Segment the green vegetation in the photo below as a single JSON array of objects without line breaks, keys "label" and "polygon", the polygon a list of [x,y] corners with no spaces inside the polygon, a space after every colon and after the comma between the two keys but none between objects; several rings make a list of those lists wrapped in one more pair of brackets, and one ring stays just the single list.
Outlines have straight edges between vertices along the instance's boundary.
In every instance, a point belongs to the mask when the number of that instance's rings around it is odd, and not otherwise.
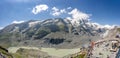
[{"label": "green vegetation", "polygon": [[0,52],[4,57],[9,58],[13,58],[13,56],[9,53],[8,53],[7,49],[4,48],[0,46]]},{"label": "green vegetation", "polygon": [[79,55],[73,58],[86,58],[85,55],[86,54],[82,54],[80,55]]},{"label": "green vegetation", "polygon": [[59,31],[59,27],[56,25],[54,24],[52,25],[53,24],[45,26],[47,28],[45,29],[49,29],[51,32],[55,32]]},{"label": "green vegetation", "polygon": [[4,46],[2,47],[7,48],[11,46],[11,43],[7,42],[9,43],[0,43],[0,46]]},{"label": "green vegetation", "polygon": [[39,32],[35,35],[39,35],[44,36],[48,34],[50,32],[45,30],[42,30],[38,31]]},{"label": "green vegetation", "polygon": [[67,27],[63,24],[59,25],[58,26],[60,31],[66,31]]},{"label": "green vegetation", "polygon": [[34,35],[34,31],[31,31],[27,32],[28,37],[32,37]]},{"label": "green vegetation", "polygon": [[41,34],[45,35],[49,33],[49,31],[45,30],[39,30],[36,35],[43,35]]},{"label": "green vegetation", "polygon": [[17,33],[13,34],[13,35],[18,38],[19,37],[21,36],[20,33]]},{"label": "green vegetation", "polygon": [[38,39],[42,38],[51,32],[48,30],[40,30],[34,35],[36,35],[36,39]]},{"label": "green vegetation", "polygon": [[0,39],[7,39],[11,37],[13,35],[10,33],[4,33],[6,34],[1,34],[0,37]]},{"label": "green vegetation", "polygon": [[0,46],[7,48],[11,45],[11,42],[8,40],[11,38],[12,34],[11,33],[8,33],[4,34],[0,34]]},{"label": "green vegetation", "polygon": [[65,28],[65,26],[63,25],[59,25],[60,30],[62,30],[62,32]]},{"label": "green vegetation", "polygon": [[16,58],[49,58],[47,53],[39,51],[40,50],[29,49],[19,48],[21,49],[17,50],[18,51],[14,54]]},{"label": "green vegetation", "polygon": [[14,58],[22,58],[22,57],[19,53],[16,53],[12,54]]}]

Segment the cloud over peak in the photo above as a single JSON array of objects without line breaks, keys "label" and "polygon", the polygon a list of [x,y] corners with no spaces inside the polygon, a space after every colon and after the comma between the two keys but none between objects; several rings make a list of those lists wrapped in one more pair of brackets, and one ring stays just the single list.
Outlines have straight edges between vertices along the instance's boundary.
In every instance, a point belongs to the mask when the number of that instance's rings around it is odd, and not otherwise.
[{"label": "cloud over peak", "polygon": [[53,6],[52,11],[50,14],[54,16],[58,16],[64,13],[66,13],[66,10],[64,9],[59,9],[55,7],[54,8]]},{"label": "cloud over peak", "polygon": [[55,7],[53,7],[52,10],[55,11],[59,11],[59,9]]},{"label": "cloud over peak", "polygon": [[74,9],[70,12],[68,14],[72,15],[72,18],[75,19],[89,19],[90,15],[82,12],[80,11],[76,8]]},{"label": "cloud over peak", "polygon": [[41,5],[36,5],[32,10],[33,15],[34,14],[37,14],[43,11],[46,11],[49,7],[48,6],[44,4],[39,4]]},{"label": "cloud over peak", "polygon": [[[71,18],[74,19],[89,19],[90,15],[91,14],[87,14],[78,10],[77,8],[72,9],[72,7],[68,7],[66,8],[60,9],[56,7],[53,7],[49,9],[51,10],[47,13],[50,13],[50,15],[55,16],[60,16],[62,14],[67,14],[68,16],[71,15]],[[33,8],[32,13],[35,14],[41,13],[42,11],[46,11],[49,7],[45,4],[39,4],[41,5],[37,5]]]}]

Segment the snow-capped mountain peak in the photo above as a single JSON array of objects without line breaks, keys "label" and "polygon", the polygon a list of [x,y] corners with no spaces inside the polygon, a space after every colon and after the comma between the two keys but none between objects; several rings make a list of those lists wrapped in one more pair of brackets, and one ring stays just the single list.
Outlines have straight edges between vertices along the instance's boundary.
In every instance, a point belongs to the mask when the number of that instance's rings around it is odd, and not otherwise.
[{"label": "snow-capped mountain peak", "polygon": [[[76,27],[79,26],[80,24],[83,24],[84,22],[88,22],[89,20],[88,20],[90,16],[89,14],[86,14],[86,13],[80,12],[79,10],[75,9],[68,13],[71,14],[72,18],[69,17],[67,17],[69,20],[71,20],[72,25],[76,26]],[[83,22],[83,21],[85,21]]]},{"label": "snow-capped mountain peak", "polygon": [[[16,30],[20,29],[19,30],[20,32],[24,30],[26,32],[30,32],[28,31],[32,29],[35,30],[36,33],[38,29],[38,31],[45,28],[47,29],[48,27],[48,30],[52,32],[52,31],[56,30],[56,31],[60,32],[60,30],[64,30],[66,33],[66,31],[72,33],[78,33],[80,35],[95,35],[106,34],[104,35],[108,34],[108,32],[109,30],[114,28],[116,26],[105,25],[101,25],[97,23],[92,22],[88,19],[84,18],[86,19],[70,19],[72,18],[69,19],[65,18],[67,19],[58,18],[54,19],[50,19],[41,21],[37,20],[33,20],[26,22],[24,22],[20,24],[12,24],[4,28],[1,32],[4,32],[2,33],[6,32],[10,32]],[[19,28],[14,27],[16,26]],[[32,27],[34,28],[31,28]]]}]

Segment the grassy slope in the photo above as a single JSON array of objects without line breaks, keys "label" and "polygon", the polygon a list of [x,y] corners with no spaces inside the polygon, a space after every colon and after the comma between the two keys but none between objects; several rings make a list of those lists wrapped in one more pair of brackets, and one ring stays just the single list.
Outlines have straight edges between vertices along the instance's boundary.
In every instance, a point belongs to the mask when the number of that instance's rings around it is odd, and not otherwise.
[{"label": "grassy slope", "polygon": [[0,46],[0,53],[7,58],[13,58],[13,56],[5,50],[4,49],[4,48]]}]

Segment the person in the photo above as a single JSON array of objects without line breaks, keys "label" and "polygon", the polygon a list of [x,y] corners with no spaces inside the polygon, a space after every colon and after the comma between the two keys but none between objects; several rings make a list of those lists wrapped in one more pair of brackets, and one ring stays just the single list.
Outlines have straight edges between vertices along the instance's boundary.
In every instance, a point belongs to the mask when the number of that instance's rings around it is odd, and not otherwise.
[{"label": "person", "polygon": [[94,48],[95,44],[93,41],[90,43],[90,47],[92,51]]}]

